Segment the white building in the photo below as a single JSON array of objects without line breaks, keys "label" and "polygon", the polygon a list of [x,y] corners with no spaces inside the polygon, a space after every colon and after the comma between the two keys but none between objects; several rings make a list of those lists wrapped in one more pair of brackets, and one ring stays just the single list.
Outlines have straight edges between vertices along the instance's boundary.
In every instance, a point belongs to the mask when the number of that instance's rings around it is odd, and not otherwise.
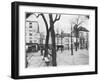
[{"label": "white building", "polygon": [[[69,48],[67,47],[71,48],[71,44],[73,44],[73,47],[76,40],[75,36],[72,36],[72,43],[71,40],[71,34],[69,33],[63,33],[61,37],[60,33],[58,36],[56,34],[56,45],[63,45],[65,49],[66,48]],[[79,41],[79,40],[78,39],[78,41]]]},{"label": "white building", "polygon": [[26,31],[25,29],[25,35],[26,43],[39,43],[40,42],[39,39],[40,39],[39,26],[37,21],[26,21],[26,29],[25,27]]}]

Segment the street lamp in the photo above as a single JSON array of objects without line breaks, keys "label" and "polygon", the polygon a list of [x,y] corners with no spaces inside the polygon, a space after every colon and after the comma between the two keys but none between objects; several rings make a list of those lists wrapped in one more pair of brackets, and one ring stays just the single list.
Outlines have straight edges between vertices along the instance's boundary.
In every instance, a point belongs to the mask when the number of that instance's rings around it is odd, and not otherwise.
[{"label": "street lamp", "polygon": [[73,55],[73,45],[72,34],[72,24],[71,26],[71,55]]},{"label": "street lamp", "polygon": [[62,43],[63,43],[62,39],[63,41],[63,30],[61,30],[61,51],[62,53],[63,48],[63,44]]}]

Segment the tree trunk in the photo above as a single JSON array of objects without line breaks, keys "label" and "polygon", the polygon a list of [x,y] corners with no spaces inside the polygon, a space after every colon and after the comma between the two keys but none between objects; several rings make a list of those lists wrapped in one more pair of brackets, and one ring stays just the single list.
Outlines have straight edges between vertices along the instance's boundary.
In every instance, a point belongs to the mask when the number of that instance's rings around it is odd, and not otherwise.
[{"label": "tree trunk", "polygon": [[[62,38],[63,40],[62,36],[62,32],[61,34],[61,46],[63,45],[62,42]],[[62,51],[62,46],[61,48],[61,53]]]},{"label": "tree trunk", "polygon": [[78,40],[76,36],[76,44],[75,45],[76,49],[75,50],[77,51]]},{"label": "tree trunk", "polygon": [[55,38],[55,34],[54,27],[52,27],[51,32],[52,44],[52,64],[53,66],[57,66],[56,59],[56,51]]},{"label": "tree trunk", "polygon": [[57,66],[56,59],[56,48],[55,41],[55,37],[54,24],[52,16],[52,14],[49,14],[50,22],[51,34],[52,47],[52,64],[53,66]]},{"label": "tree trunk", "polygon": [[48,53],[48,48],[49,36],[49,31],[47,31],[47,33],[45,43],[45,50],[44,57],[47,57]]},{"label": "tree trunk", "polygon": [[45,58],[48,54],[48,47],[49,37],[49,33],[48,24],[46,19],[44,15],[45,14],[41,14],[42,17],[44,21],[46,28],[47,33],[45,43],[45,51],[44,56]]},{"label": "tree trunk", "polygon": [[73,46],[72,35],[72,31],[71,33],[71,55],[73,55]]}]

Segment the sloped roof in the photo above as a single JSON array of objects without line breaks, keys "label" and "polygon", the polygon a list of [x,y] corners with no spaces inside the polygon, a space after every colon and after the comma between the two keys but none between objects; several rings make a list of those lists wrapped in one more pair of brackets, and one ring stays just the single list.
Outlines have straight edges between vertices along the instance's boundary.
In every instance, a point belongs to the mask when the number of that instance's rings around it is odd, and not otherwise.
[{"label": "sloped roof", "polygon": [[27,18],[34,13],[26,13],[26,18]]},{"label": "sloped roof", "polygon": [[31,13],[29,14],[27,14],[27,16],[26,20],[29,21],[37,21],[37,19],[35,15]]},{"label": "sloped roof", "polygon": [[77,29],[80,31],[89,32],[89,30],[88,30],[84,27],[81,26]]}]

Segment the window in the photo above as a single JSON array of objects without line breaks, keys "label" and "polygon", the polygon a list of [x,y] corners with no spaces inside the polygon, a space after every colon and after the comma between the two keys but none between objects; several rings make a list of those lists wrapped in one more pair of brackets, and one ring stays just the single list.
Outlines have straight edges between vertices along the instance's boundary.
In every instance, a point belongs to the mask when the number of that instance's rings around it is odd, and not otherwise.
[{"label": "window", "polygon": [[32,28],[32,23],[30,21],[29,26],[29,28]]},{"label": "window", "polygon": [[29,24],[32,25],[31,21]]},{"label": "window", "polygon": [[32,26],[29,26],[29,28],[32,28]]},{"label": "window", "polygon": [[30,36],[32,36],[32,33],[29,33]]},{"label": "window", "polygon": [[30,40],[30,43],[32,43],[32,40]]}]

